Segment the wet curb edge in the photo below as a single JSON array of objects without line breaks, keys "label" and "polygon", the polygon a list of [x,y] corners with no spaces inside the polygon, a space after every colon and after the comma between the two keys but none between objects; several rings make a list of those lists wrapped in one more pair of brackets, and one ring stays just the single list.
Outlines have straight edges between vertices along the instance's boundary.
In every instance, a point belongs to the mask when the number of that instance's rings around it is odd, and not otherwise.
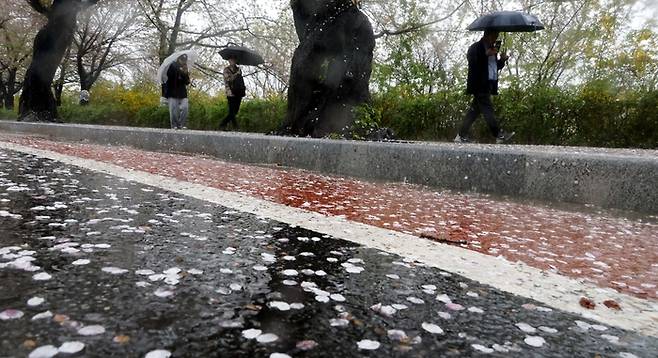
[{"label": "wet curb edge", "polygon": [[230,132],[174,131],[169,130],[87,125],[27,123],[0,120],[0,131],[45,136],[52,139],[130,146],[145,150],[200,154],[240,163],[278,165],[364,179],[419,184],[437,188],[508,196],[553,202],[583,204],[653,214],[658,212],[658,151],[644,150],[613,150],[586,148],[537,146],[466,145],[447,143],[419,143],[365,142],[271,136]]}]

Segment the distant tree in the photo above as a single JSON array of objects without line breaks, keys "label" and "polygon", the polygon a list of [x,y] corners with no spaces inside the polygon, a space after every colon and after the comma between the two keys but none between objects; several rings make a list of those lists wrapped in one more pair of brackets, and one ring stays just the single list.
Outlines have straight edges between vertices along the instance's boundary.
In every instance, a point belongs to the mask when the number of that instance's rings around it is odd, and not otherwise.
[{"label": "distant tree", "polygon": [[619,53],[615,56],[606,60],[601,60],[596,64],[601,70],[601,72],[606,73],[609,80],[616,88],[618,91],[622,89],[637,89],[645,91],[658,91],[658,33],[652,31],[648,29],[640,29],[629,33],[624,40],[625,45],[620,48]]},{"label": "distant tree", "polygon": [[[524,34],[511,34],[506,37],[506,45],[512,53],[510,64],[507,68],[514,81],[522,86],[537,86],[558,87],[567,85],[582,84],[591,80],[612,77],[612,82],[618,82],[621,69],[638,70],[636,74],[625,72],[631,77],[624,83],[630,88],[645,81],[632,77],[651,75],[644,69],[652,69],[651,62],[655,62],[654,51],[648,42],[655,37],[655,31],[648,28],[635,32],[629,27],[637,13],[637,7],[641,0],[610,0],[564,1],[522,0],[518,9],[537,15],[547,28],[541,32]],[[501,10],[498,4],[486,10]]]},{"label": "distant tree", "polygon": [[130,60],[130,46],[124,46],[142,27],[138,22],[139,16],[138,8],[134,3],[123,0],[106,0],[105,2],[83,12],[78,17],[78,26],[73,40],[74,48],[74,60],[81,91],[89,91],[104,71],[126,63]]},{"label": "distant tree", "polygon": [[266,64],[260,66],[260,70],[250,79],[259,94],[263,96],[273,95],[282,96],[288,91],[291,62],[296,47],[299,41],[295,32],[292,16],[288,4],[279,9],[277,16],[255,24],[250,28],[249,35],[245,40],[261,53],[266,60]]},{"label": "distant tree", "polygon": [[[189,48],[195,46],[207,48],[224,48],[227,41],[227,36],[231,34],[245,31],[249,28],[245,23],[242,15],[215,1],[199,0],[137,0],[143,14],[155,30],[157,38],[157,52],[159,63],[180,48]],[[197,21],[190,22],[185,20],[188,15],[195,15]],[[200,28],[198,23],[205,23]],[[216,43],[219,39],[221,44]]]},{"label": "distant tree", "polygon": [[[177,45],[180,32],[183,26],[183,17],[198,0],[137,0],[138,3],[147,19],[155,29],[158,39],[158,45],[157,52],[160,63],[176,50]],[[168,21],[173,18],[173,21]]]},{"label": "distant tree", "polygon": [[[454,52],[453,47],[458,45],[457,37],[464,35],[451,31],[434,31],[438,25],[445,25],[459,27],[466,13],[466,1],[460,0],[443,1],[439,4],[416,0],[387,2],[370,0],[364,9],[375,24],[378,47],[373,74],[373,82],[375,90],[385,92],[392,88],[398,88],[411,95],[428,94],[455,85],[450,70],[450,57]],[[463,52],[458,50],[459,55]]]},{"label": "distant tree", "polygon": [[29,10],[29,5],[23,0],[5,0],[0,5],[0,41],[0,107],[4,106],[7,110],[13,110],[14,106],[14,96],[22,89],[22,81],[31,53],[31,48],[30,39],[34,37],[42,21]]},{"label": "distant tree", "polygon": [[88,7],[96,4],[99,0],[53,0],[51,4],[47,5],[40,0],[26,0],[33,9],[47,18],[47,22],[36,35],[33,45],[32,61],[26,73],[22,93],[20,98],[19,119],[26,121],[44,121],[51,122],[57,120],[57,111],[56,102],[51,87],[57,69],[69,46],[71,45],[76,27],[76,21],[78,13]]}]

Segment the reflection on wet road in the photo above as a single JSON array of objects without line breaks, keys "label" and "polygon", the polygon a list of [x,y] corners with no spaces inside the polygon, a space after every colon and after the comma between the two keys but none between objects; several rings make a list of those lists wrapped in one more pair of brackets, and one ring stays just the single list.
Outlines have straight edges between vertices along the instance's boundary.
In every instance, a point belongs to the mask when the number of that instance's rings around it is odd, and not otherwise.
[{"label": "reflection on wet road", "polygon": [[505,357],[591,357],[596,356],[649,357],[658,351],[658,341],[549,308],[414,261],[333,238],[109,176],[10,151],[0,150],[0,356],[48,356],[71,354],[94,357],[202,357],[263,357],[408,356],[419,357],[491,355]]},{"label": "reflection on wet road", "polygon": [[526,204],[477,195],[438,191],[413,185],[390,183],[373,183],[347,178],[323,175],[298,169],[268,168],[232,163],[196,156],[147,152],[131,148],[74,143],[55,142],[34,137],[17,137],[0,134],[0,141],[12,142],[78,157],[91,159],[141,171],[242,194],[327,215],[344,217],[348,220],[419,236],[426,234],[443,241],[462,243],[462,247],[513,262],[520,261],[532,267],[591,282],[601,287],[607,287],[642,298],[658,299],[658,224],[655,217],[628,219],[608,212],[564,210],[550,206]]}]

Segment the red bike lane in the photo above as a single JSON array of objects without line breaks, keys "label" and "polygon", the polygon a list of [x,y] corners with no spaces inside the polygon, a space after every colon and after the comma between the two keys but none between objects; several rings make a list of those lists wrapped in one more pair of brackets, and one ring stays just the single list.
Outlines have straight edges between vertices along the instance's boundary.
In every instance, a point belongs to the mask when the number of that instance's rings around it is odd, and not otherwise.
[{"label": "red bike lane", "polygon": [[520,261],[530,266],[611,288],[642,298],[658,299],[658,224],[654,218],[626,218],[607,212],[567,210],[546,205],[522,203],[483,195],[454,193],[413,185],[394,183],[376,183],[294,169],[257,166],[231,163],[205,157],[142,151],[133,148],[57,142],[35,137],[6,135],[2,134],[0,140],[62,154],[100,161],[131,169],[178,179],[333,216],[342,216],[349,220],[388,229],[430,238],[493,256],[501,256],[512,262]]}]

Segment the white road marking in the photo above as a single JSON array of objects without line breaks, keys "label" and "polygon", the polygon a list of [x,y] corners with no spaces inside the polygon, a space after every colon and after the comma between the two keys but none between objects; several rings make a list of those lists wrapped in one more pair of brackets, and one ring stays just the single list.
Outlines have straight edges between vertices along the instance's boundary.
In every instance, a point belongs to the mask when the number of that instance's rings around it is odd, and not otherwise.
[{"label": "white road marking", "polygon": [[[654,301],[641,299],[584,282],[534,268],[522,263],[512,263],[503,259],[393,231],[287,206],[239,194],[139,171],[132,170],[110,164],[4,142],[0,142],[0,148],[21,152],[104,173],[212,203],[235,210],[300,227],[364,246],[415,259],[430,266],[463,276],[506,292],[538,301],[553,308],[577,314],[589,319],[620,328],[635,331],[642,334],[658,337],[658,304]],[[578,300],[584,296],[591,298],[598,304],[596,310],[588,310],[581,307]],[[605,308],[601,303],[609,298],[621,304],[623,311],[617,311]]]}]

